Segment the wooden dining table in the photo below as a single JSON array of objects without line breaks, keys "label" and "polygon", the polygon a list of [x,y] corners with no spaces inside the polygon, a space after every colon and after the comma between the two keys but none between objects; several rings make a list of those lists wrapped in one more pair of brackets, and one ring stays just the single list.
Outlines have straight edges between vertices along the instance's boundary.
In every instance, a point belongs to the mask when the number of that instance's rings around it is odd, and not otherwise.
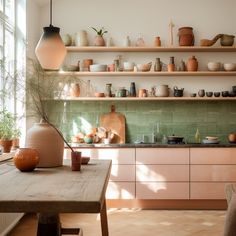
[{"label": "wooden dining table", "polygon": [[111,164],[110,160],[91,160],[88,165],[82,165],[81,171],[72,171],[70,160],[65,160],[62,167],[48,168],[37,168],[31,172],[22,172],[15,168],[13,162],[0,163],[0,212],[10,212],[39,213],[37,233],[38,236],[58,236],[62,234],[78,234],[80,230],[75,228],[67,229],[61,227],[59,213],[100,213],[102,236],[109,236],[107,217],[106,203],[105,194],[110,174]]}]

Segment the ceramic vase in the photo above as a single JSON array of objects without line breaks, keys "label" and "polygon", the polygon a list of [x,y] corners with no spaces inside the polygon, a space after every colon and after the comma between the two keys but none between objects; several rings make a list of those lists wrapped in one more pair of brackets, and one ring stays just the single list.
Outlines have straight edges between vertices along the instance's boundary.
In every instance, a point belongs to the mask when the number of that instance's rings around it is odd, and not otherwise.
[{"label": "ceramic vase", "polygon": [[76,33],[75,38],[75,45],[81,47],[88,46],[88,42],[87,33],[85,30],[80,30],[80,31]]},{"label": "ceramic vase", "polygon": [[192,57],[188,59],[187,64],[187,71],[197,71],[198,69],[198,62],[195,56],[192,56]]},{"label": "ceramic vase", "polygon": [[6,140],[0,139],[0,144],[3,148],[3,152],[6,153],[10,153],[13,143],[13,140]]},{"label": "ceramic vase", "polygon": [[64,143],[62,138],[59,134],[52,126],[47,123],[43,121],[39,122],[41,123],[37,123],[32,126],[27,132],[26,137],[26,147],[28,148],[32,148],[37,150],[39,154],[39,163],[36,167],[55,167],[62,166],[63,162]]},{"label": "ceramic vase", "polygon": [[79,83],[72,83],[71,85],[70,92],[70,96],[73,97],[79,97],[80,95],[80,87]]},{"label": "ceramic vase", "polygon": [[105,46],[105,41],[103,37],[99,35],[96,35],[94,39],[94,46]]},{"label": "ceramic vase", "polygon": [[37,150],[36,149],[28,148],[19,148],[16,152],[14,156],[13,161],[16,167],[17,168],[21,171],[24,172],[28,172],[33,171],[39,162],[39,154]]},{"label": "ceramic vase", "polygon": [[156,58],[155,64],[154,67],[154,71],[161,71],[162,69],[162,64],[160,60],[160,58]]}]

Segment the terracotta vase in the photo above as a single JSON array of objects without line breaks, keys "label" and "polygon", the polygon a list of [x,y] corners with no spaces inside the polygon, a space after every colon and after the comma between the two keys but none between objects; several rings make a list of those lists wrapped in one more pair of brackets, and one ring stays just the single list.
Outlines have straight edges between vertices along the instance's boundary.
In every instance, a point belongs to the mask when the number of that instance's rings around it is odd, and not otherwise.
[{"label": "terracotta vase", "polygon": [[187,71],[197,71],[198,69],[198,62],[196,58],[194,57],[196,56],[192,56],[192,57],[188,59],[187,64]]},{"label": "terracotta vase", "polygon": [[96,35],[94,39],[94,46],[105,46],[105,41],[103,37],[99,35]]},{"label": "terracotta vase", "polygon": [[37,150],[36,149],[28,148],[19,148],[16,152],[14,157],[13,160],[16,167],[17,168],[21,171],[24,172],[28,172],[33,171],[39,162],[39,154]]},{"label": "terracotta vase", "polygon": [[183,27],[179,28],[178,32],[179,38],[179,46],[193,46],[194,44],[194,39],[193,28],[191,27]]},{"label": "terracotta vase", "polygon": [[79,83],[72,83],[71,85],[70,92],[70,96],[73,97],[79,97],[80,95],[80,87]]},{"label": "terracotta vase", "polygon": [[35,149],[38,151],[40,160],[39,159],[39,163],[36,167],[53,167],[62,166],[63,162],[64,143],[63,140],[56,130],[50,125],[48,124],[43,121],[40,122],[33,125],[27,132],[26,137],[26,147]]},{"label": "terracotta vase", "polygon": [[161,45],[161,41],[160,37],[155,37],[154,46],[156,47],[160,47]]},{"label": "terracotta vase", "polygon": [[6,140],[0,139],[0,144],[3,148],[3,152],[6,153],[10,153],[12,147],[13,141],[14,140]]}]

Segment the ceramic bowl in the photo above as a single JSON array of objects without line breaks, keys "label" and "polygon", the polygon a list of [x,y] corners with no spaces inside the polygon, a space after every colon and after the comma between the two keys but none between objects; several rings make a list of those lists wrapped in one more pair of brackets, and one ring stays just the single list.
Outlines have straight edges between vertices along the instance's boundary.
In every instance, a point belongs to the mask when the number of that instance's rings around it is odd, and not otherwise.
[{"label": "ceramic bowl", "polygon": [[123,67],[125,72],[126,71],[133,71],[134,69],[134,63],[132,62],[124,62]]},{"label": "ceramic bowl", "polygon": [[90,65],[90,71],[93,72],[102,72],[107,71],[107,65],[99,64],[92,64],[94,65]]},{"label": "ceramic bowl", "polygon": [[236,64],[234,63],[224,63],[223,66],[225,71],[235,71],[236,69]]},{"label": "ceramic bowl", "polygon": [[209,62],[207,65],[209,71],[219,71],[221,68],[221,63],[219,62]]},{"label": "ceramic bowl", "polygon": [[229,95],[229,91],[222,91],[221,93],[222,97],[228,97]]},{"label": "ceramic bowl", "polygon": [[139,72],[140,71],[145,72],[150,71],[152,64],[153,63],[146,63],[144,64],[137,64],[137,68]]},{"label": "ceramic bowl", "polygon": [[192,97],[196,97],[196,93],[191,93],[190,96]]},{"label": "ceramic bowl", "polygon": [[88,164],[89,160],[90,162],[90,157],[84,156],[82,156],[81,159],[81,164],[84,165]]},{"label": "ceramic bowl", "polygon": [[95,97],[105,97],[105,94],[102,92],[97,92],[93,95],[95,95]]},{"label": "ceramic bowl", "polygon": [[214,97],[219,97],[220,96],[220,92],[214,92]]},{"label": "ceramic bowl", "polygon": [[208,97],[212,97],[213,96],[213,92],[206,92],[206,96]]},{"label": "ceramic bowl", "polygon": [[64,67],[63,65],[63,70],[66,71],[79,71],[79,66],[77,65],[65,65]]}]

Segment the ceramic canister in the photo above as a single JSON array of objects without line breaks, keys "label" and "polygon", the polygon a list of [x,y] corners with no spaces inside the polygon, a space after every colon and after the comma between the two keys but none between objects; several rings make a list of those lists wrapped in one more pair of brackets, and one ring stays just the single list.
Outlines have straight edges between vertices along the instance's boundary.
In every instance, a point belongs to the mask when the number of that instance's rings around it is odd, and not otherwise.
[{"label": "ceramic canister", "polygon": [[87,33],[85,30],[80,30],[80,31],[76,33],[75,38],[75,45],[78,46],[88,46],[88,42]]}]

